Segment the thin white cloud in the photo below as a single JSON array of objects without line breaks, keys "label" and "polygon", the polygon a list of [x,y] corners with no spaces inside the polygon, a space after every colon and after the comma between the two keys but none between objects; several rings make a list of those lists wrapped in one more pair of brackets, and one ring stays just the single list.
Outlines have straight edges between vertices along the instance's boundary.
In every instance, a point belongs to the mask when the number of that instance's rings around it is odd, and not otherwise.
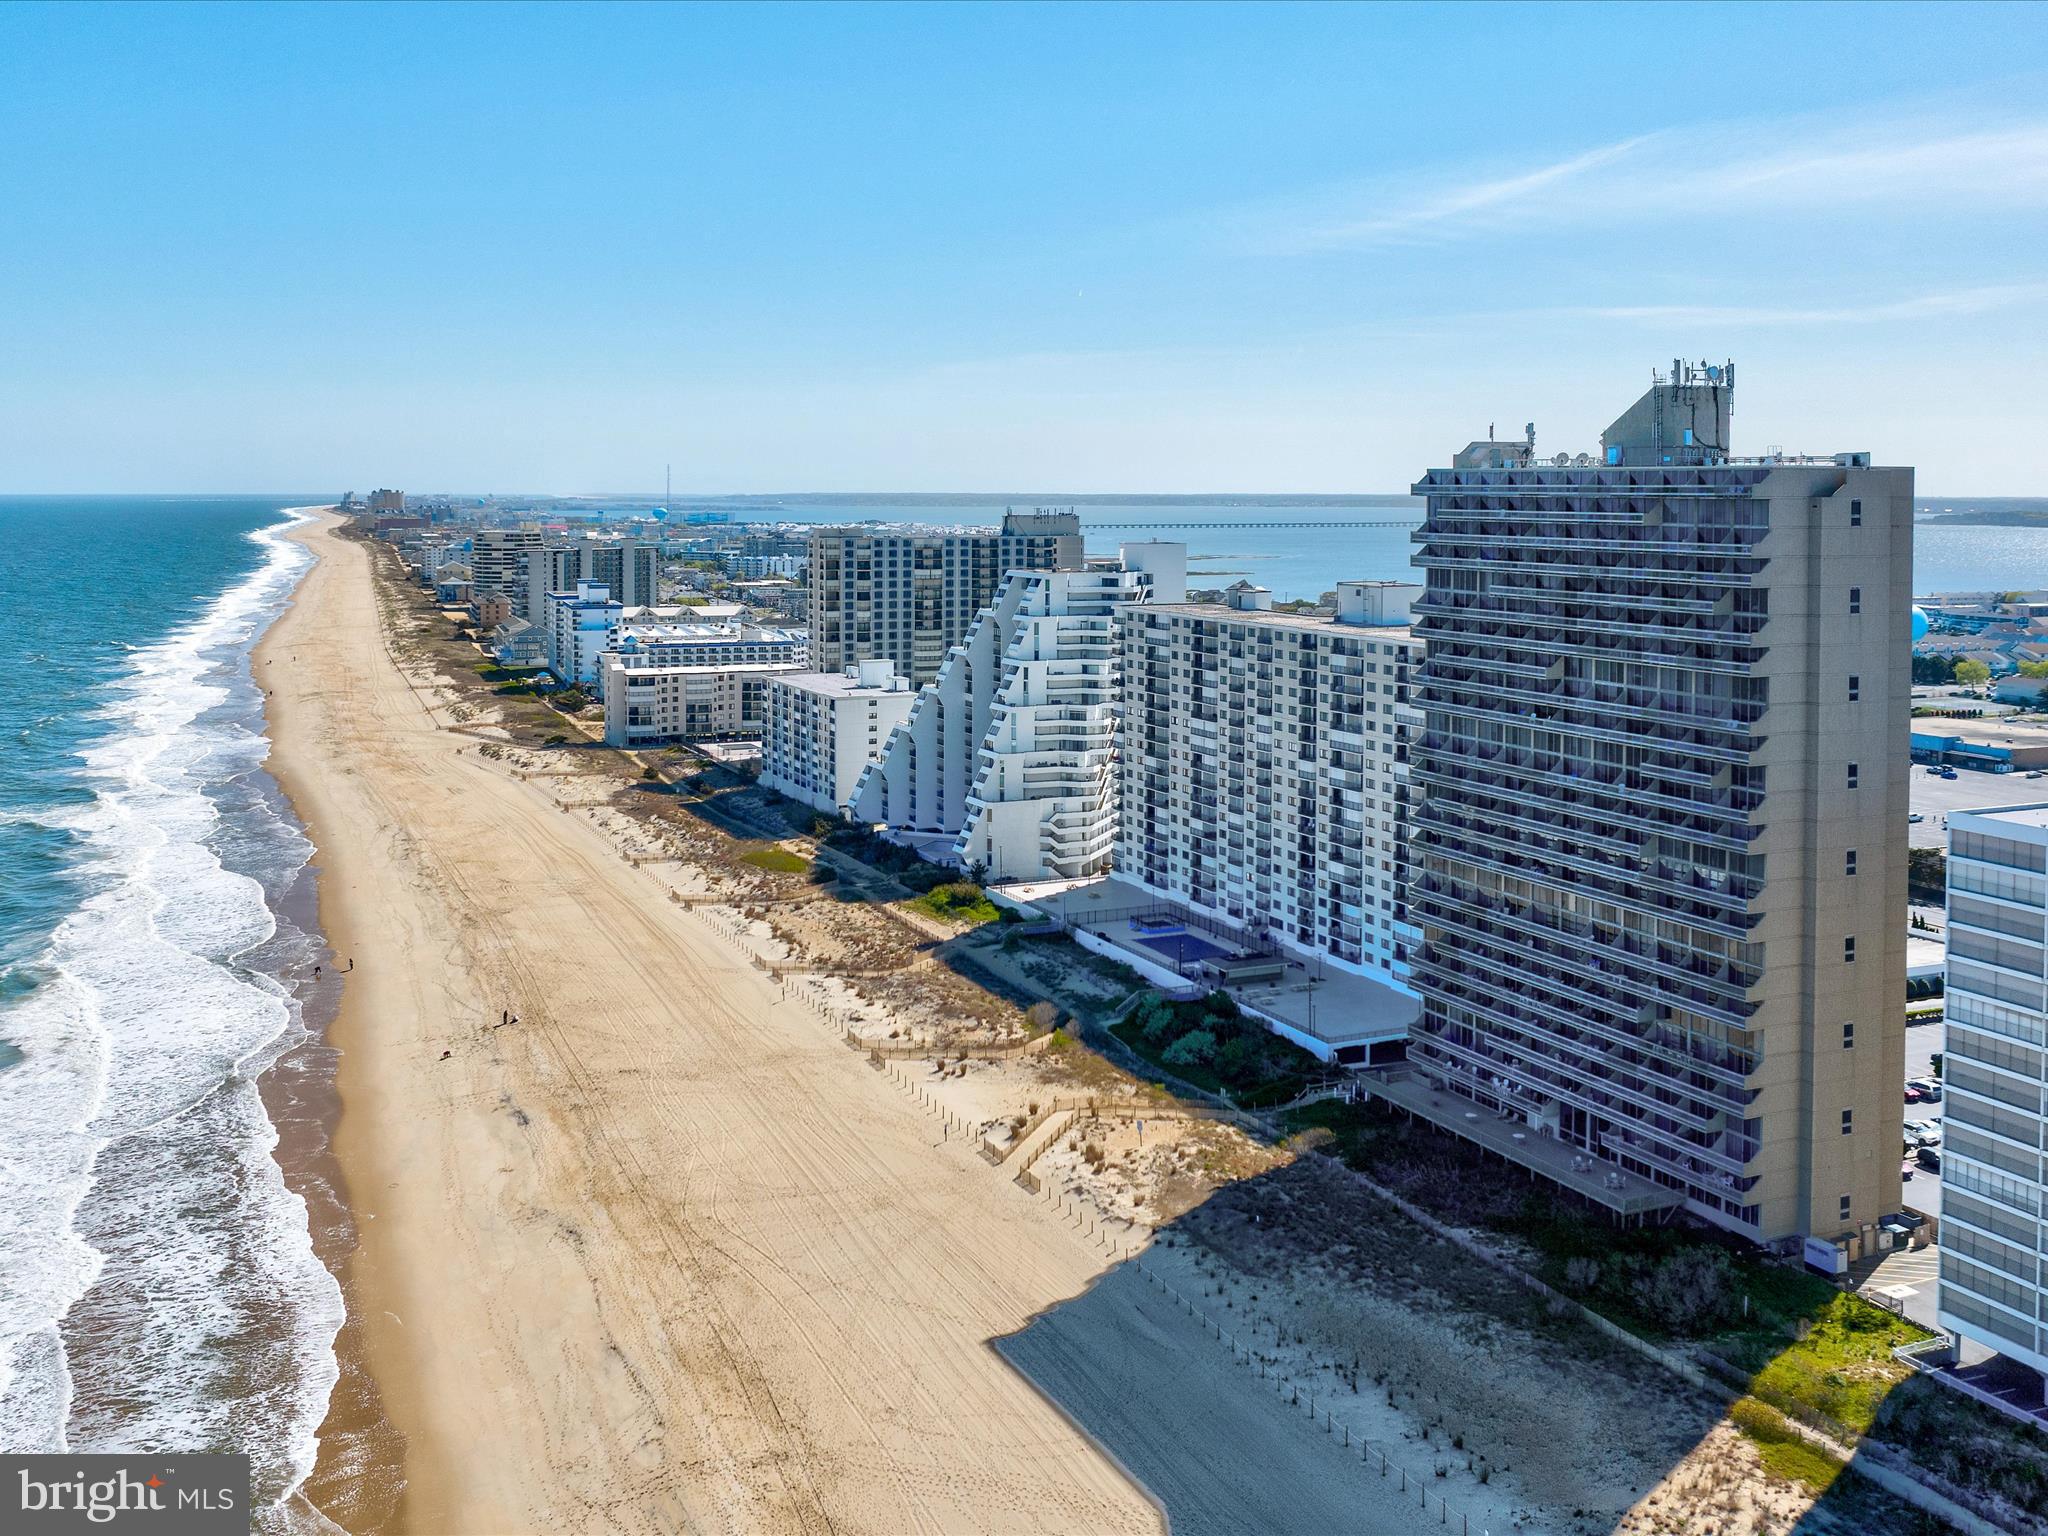
[{"label": "thin white cloud", "polygon": [[1300,232],[1303,245],[1336,247],[1385,243],[1412,237],[1438,226],[1513,207],[1618,162],[1651,141],[1654,136],[1638,136],[1518,174],[1470,182],[1403,207],[1398,205],[1382,213]]},{"label": "thin white cloud", "polygon": [[1935,213],[1972,207],[2007,210],[2048,205],[2048,117],[1991,125],[1921,120],[1876,121],[1852,126],[1806,119],[1710,125],[1638,136],[1521,170],[1447,169],[1426,187],[1411,174],[1325,191],[1289,204],[1237,210],[1223,220],[1251,244],[1268,251],[1298,254],[1484,237],[1512,230],[1639,221],[1649,217],[1692,218],[1783,207],[1811,210],[1889,204],[1914,212]]},{"label": "thin white cloud", "polygon": [[1684,304],[1593,306],[1550,312],[1585,318],[1646,322],[1664,325],[1726,327],[1760,327],[1872,323],[1913,319],[1974,316],[2018,306],[2048,302],[2048,281],[1985,286],[1857,305],[1801,307],[1688,305]]}]

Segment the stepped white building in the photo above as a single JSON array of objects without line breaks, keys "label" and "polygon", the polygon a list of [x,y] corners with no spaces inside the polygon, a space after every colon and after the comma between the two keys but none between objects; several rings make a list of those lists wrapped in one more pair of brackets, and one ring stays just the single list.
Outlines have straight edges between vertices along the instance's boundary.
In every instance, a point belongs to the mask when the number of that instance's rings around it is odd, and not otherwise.
[{"label": "stepped white building", "polygon": [[1082,877],[1106,871],[1116,833],[1115,757],[1119,667],[1115,617],[1130,605],[1185,598],[1186,545],[1147,541],[1123,545],[1117,559],[1077,570],[1012,572],[960,644],[956,645],[861,780],[851,807],[855,819],[882,824],[900,839],[998,880]]}]

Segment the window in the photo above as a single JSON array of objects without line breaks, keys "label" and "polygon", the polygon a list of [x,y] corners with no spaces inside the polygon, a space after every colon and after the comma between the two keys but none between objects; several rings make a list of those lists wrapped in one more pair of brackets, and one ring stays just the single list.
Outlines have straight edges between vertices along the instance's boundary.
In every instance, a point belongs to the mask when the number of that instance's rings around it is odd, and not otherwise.
[{"label": "window", "polygon": [[1858,857],[1857,850],[1851,849],[1845,852],[1845,875],[1853,877],[1858,873]]},{"label": "window", "polygon": [[1845,1194],[1839,1197],[1839,1219],[1844,1222],[1848,1222],[1851,1218],[1852,1204],[1852,1196]]},{"label": "window", "polygon": [[1860,499],[1852,499],[1850,503],[1850,526],[1859,528],[1862,524],[1862,505]]},{"label": "window", "polygon": [[1853,1134],[1853,1109],[1844,1108],[1841,1112],[1841,1134],[1845,1136]]},{"label": "window", "polygon": [[1844,1049],[1854,1048],[1854,1021],[1845,1021],[1842,1026],[1842,1045]]},{"label": "window", "polygon": [[1857,763],[1851,762],[1846,765],[1846,787],[1851,790],[1858,788],[1859,780],[1859,768]]},{"label": "window", "polygon": [[1843,939],[1843,959],[1845,963],[1854,963],[1856,959],[1856,940],[1854,936],[1848,936]]},{"label": "window", "polygon": [[1851,615],[1858,615],[1861,611],[1861,587],[1851,587],[1849,591],[1848,610]]},{"label": "window", "polygon": [[1848,679],[1848,702],[1857,702],[1860,698],[1860,675],[1851,675]]}]

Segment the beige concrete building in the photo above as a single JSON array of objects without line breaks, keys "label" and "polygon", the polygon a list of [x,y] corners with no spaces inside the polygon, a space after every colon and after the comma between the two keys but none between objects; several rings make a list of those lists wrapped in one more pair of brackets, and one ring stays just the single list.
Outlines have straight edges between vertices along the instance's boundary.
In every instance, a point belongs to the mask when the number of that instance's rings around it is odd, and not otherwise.
[{"label": "beige concrete building", "polygon": [[545,533],[534,524],[516,528],[480,528],[473,534],[470,563],[474,596],[504,596],[511,600],[514,612],[520,617],[535,618],[525,611],[531,570],[545,544]]},{"label": "beige concrete building", "polygon": [[1071,513],[1007,513],[999,529],[918,530],[859,527],[820,529],[810,535],[808,622],[812,661],[819,671],[838,672],[863,660],[887,657],[915,687],[934,680],[951,647],[963,641],[980,611],[990,604],[1005,575],[1012,570],[1075,569],[1084,562],[1079,517]]},{"label": "beige concrete building", "polygon": [[1680,363],[1607,432],[1598,458],[1466,451],[1414,487],[1429,503],[1415,561],[1428,576],[1414,626],[1428,648],[1417,699],[1426,721],[1412,769],[1419,790],[1408,905],[1423,935],[1410,980],[1425,1001],[1410,1055],[1434,1089],[1521,1123],[1533,1166],[1597,1170],[1596,1198],[1638,1215],[1664,1200],[1767,1243],[1868,1235],[1900,1202],[1913,472],[1870,466],[1868,454],[1741,460],[1727,454],[1733,371]]}]

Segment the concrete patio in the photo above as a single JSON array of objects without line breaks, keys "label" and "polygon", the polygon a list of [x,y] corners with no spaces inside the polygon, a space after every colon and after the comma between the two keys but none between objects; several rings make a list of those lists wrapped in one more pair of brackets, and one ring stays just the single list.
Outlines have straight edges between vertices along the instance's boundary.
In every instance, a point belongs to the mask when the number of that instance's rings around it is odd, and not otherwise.
[{"label": "concrete patio", "polygon": [[1368,1074],[1359,1079],[1363,1091],[1430,1122],[1566,1188],[1626,1218],[1647,1218],[1680,1206],[1683,1196],[1537,1131],[1518,1120],[1504,1120],[1458,1096],[1433,1088],[1426,1078],[1410,1069],[1387,1074]]},{"label": "concrete patio", "polygon": [[1301,954],[1282,944],[1257,940],[1213,914],[1197,912],[1110,875],[1086,881],[1048,881],[991,888],[990,894],[999,902],[1062,923],[1087,947],[1130,965],[1149,980],[1163,986],[1185,985],[1168,954],[1144,941],[1129,925],[1132,915],[1170,910],[1195,934],[1206,935],[1231,948],[1272,957],[1286,966],[1281,979],[1226,987],[1243,1010],[1322,1059],[1348,1065],[1376,1064],[1399,1057],[1420,1006],[1418,999],[1390,985]]}]

